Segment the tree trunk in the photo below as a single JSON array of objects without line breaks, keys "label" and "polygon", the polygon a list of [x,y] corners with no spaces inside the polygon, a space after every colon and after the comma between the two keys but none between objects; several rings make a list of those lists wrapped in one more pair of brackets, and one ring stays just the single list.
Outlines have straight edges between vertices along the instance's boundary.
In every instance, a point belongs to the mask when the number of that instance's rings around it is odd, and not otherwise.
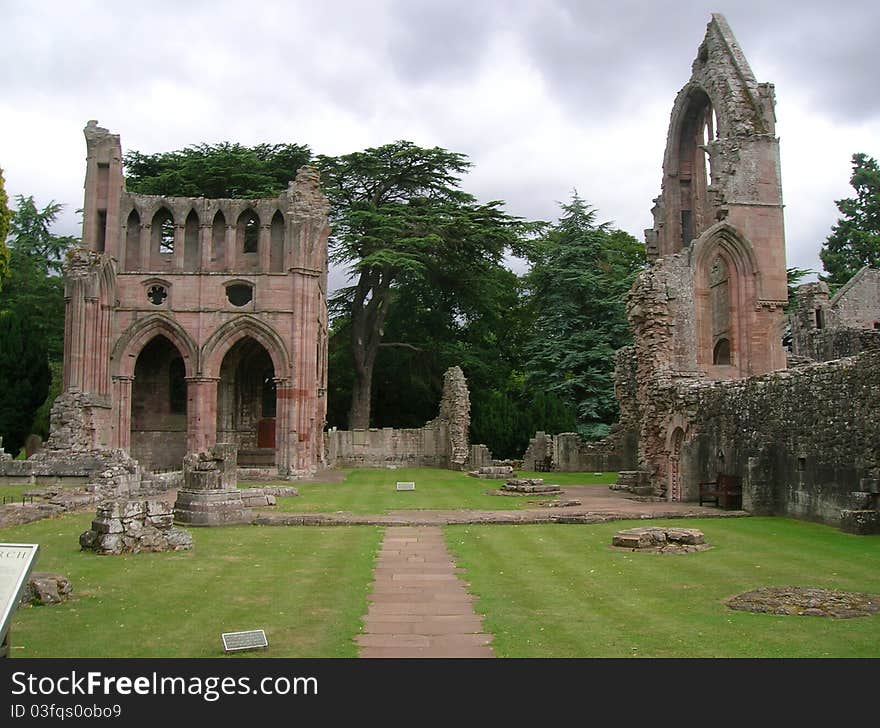
[{"label": "tree trunk", "polygon": [[380,271],[366,270],[361,272],[352,306],[352,354],[355,376],[352,389],[352,398],[348,416],[348,430],[368,429],[370,425],[372,375],[376,357],[383,332],[382,329],[387,313],[388,296],[392,277],[390,270],[384,269]]}]

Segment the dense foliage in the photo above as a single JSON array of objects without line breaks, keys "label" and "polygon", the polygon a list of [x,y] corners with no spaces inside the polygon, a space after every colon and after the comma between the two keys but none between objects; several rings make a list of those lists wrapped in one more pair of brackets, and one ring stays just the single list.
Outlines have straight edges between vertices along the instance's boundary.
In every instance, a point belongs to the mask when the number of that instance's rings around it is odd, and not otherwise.
[{"label": "dense foliage", "polygon": [[596,222],[596,211],[574,192],[570,202],[562,205],[563,215],[544,237],[532,247],[532,269],[526,277],[534,318],[530,337],[524,349],[526,380],[531,389],[552,393],[575,413],[579,431],[590,438],[602,437],[618,414],[613,389],[614,351],[631,342],[623,300],[645,260],[644,246],[627,233]]},{"label": "dense foliage", "polygon": [[218,144],[202,144],[175,151],[145,155],[133,150],[124,155],[127,190],[143,194],[219,198],[255,198],[276,196],[282,192],[295,177],[297,169],[311,159],[311,152],[307,146],[292,144],[262,144],[251,147],[226,142]]},{"label": "dense foliage", "polygon": [[12,455],[17,455],[30,431],[36,413],[47,397],[51,376],[46,351],[41,338],[34,334],[31,318],[16,312],[1,312],[0,317],[0,436],[3,440],[3,448]]},{"label": "dense foliage", "polygon": [[850,181],[856,193],[855,197],[835,201],[841,216],[832,228],[832,232],[823,244],[820,255],[826,273],[822,278],[834,287],[842,285],[864,266],[880,268],[880,168],[877,161],[863,153],[857,153],[852,156],[853,171]]},{"label": "dense foliage", "polygon": [[[428,308],[427,315],[448,319],[439,326],[469,328],[472,308],[479,310],[484,304],[480,287],[496,275],[506,250],[518,248],[528,226],[503,211],[501,202],[478,203],[474,197],[459,188],[459,176],[471,166],[463,155],[440,148],[425,149],[404,140],[338,157],[318,156],[324,188],[330,198],[332,210],[331,261],[346,267],[355,283],[337,293],[335,305],[348,320],[353,373],[347,425],[350,429],[370,427],[371,421],[373,374],[380,347],[391,345],[385,334],[387,319],[401,297],[417,304],[420,295],[432,296],[431,288],[446,294],[439,311]],[[410,329],[401,331],[400,346],[416,346]]]},{"label": "dense foliage", "polygon": [[5,190],[5,184],[2,167],[0,170],[0,290],[2,290],[3,280],[8,276],[9,270],[9,251],[5,241],[8,233],[12,213],[8,206],[8,197]]}]

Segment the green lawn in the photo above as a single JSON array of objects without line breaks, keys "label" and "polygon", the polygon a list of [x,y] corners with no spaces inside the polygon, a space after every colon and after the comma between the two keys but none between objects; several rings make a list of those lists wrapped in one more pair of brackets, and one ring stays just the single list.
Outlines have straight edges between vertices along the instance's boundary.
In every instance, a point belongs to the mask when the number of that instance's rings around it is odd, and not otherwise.
[{"label": "green lawn", "polygon": [[187,552],[110,557],[80,552],[77,538],[89,526],[91,515],[68,515],[0,531],[0,541],[39,543],[42,549],[35,570],[61,572],[72,581],[75,599],[61,606],[18,608],[12,626],[12,657],[223,657],[220,632],[265,629],[270,648],[241,655],[280,657],[354,657],[357,650],[352,638],[359,631],[372,578],[373,563],[381,533],[373,527],[279,528],[245,526],[192,530],[195,548]]},{"label": "green lawn", "polygon": [[[415,468],[411,469],[364,469],[348,471],[344,483],[292,483],[301,492],[298,497],[278,498],[278,504],[273,510],[289,512],[333,512],[342,511],[357,514],[380,514],[402,509],[435,509],[444,510],[457,509],[502,510],[534,507],[540,502],[550,500],[553,496],[501,496],[487,495],[487,491],[498,489],[505,481],[472,478],[461,472],[438,469]],[[396,491],[397,481],[411,481],[416,483],[415,491]]]},{"label": "green lawn", "polygon": [[765,585],[797,585],[880,593],[880,537],[855,537],[826,526],[780,518],[750,518],[746,519],[673,521],[676,525],[700,528],[715,548],[704,552],[677,555],[641,554],[612,550],[609,545],[613,532],[638,524],[623,522],[586,526],[446,526],[447,541],[479,600],[475,608],[486,616],[485,628],[496,636],[493,645],[499,657],[880,657],[880,615],[846,620],[746,613],[730,610],[722,603],[724,598]]}]

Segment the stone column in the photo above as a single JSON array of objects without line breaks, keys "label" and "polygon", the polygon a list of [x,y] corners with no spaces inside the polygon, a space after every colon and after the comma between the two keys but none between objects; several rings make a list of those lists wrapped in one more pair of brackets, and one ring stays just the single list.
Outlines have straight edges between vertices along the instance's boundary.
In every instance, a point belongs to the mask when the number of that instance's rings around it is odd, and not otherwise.
[{"label": "stone column", "polygon": [[276,377],[274,381],[276,385],[276,466],[280,475],[287,475],[295,465],[298,446],[296,428],[293,419],[293,403],[294,391],[288,378]]},{"label": "stone column", "polygon": [[112,378],[112,414],[111,447],[125,450],[127,454],[130,453],[131,409],[132,386],[133,376],[115,375]]},{"label": "stone column", "polygon": [[143,224],[140,231],[140,243],[141,263],[140,267],[141,271],[147,271],[151,270],[151,255],[152,233],[152,223],[148,222]]},{"label": "stone column", "polygon": [[226,229],[226,251],[225,270],[230,271],[235,270],[238,266],[236,243],[236,224],[227,224]]},{"label": "stone column", "polygon": [[270,225],[261,223],[259,231],[258,247],[259,257],[259,264],[258,271],[264,273],[270,270],[271,237],[270,230]]},{"label": "stone column", "polygon": [[206,450],[214,446],[217,438],[217,398],[219,377],[187,377],[187,412],[188,416],[187,439],[187,452],[196,452]]},{"label": "stone column", "polygon": [[172,265],[171,267],[172,271],[182,271],[185,267],[185,224],[176,220],[174,228],[174,247]]},{"label": "stone column", "polygon": [[211,265],[211,260],[213,240],[213,222],[201,220],[199,227],[199,271],[206,271],[212,270]]}]

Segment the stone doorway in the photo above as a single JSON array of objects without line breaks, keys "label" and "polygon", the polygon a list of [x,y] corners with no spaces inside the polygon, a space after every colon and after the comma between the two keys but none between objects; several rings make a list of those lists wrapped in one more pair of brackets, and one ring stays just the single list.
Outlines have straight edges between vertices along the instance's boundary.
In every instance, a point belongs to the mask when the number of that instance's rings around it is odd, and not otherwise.
[{"label": "stone doorway", "polygon": [[162,335],[157,335],[144,346],[136,360],[132,385],[130,431],[130,452],[132,457],[137,460],[148,470],[164,470],[179,469],[187,448],[187,387],[184,362],[181,353],[169,339]]},{"label": "stone doorway", "polygon": [[218,398],[217,441],[234,444],[238,449],[238,465],[254,467],[270,467],[276,464],[276,426],[277,394],[274,367],[268,351],[253,338],[245,337],[232,346],[226,354],[221,365]]},{"label": "stone doorway", "polygon": [[669,458],[668,481],[668,486],[666,494],[667,500],[672,501],[683,501],[682,484],[681,461],[681,455],[684,438],[684,432],[679,426],[672,434]]}]

